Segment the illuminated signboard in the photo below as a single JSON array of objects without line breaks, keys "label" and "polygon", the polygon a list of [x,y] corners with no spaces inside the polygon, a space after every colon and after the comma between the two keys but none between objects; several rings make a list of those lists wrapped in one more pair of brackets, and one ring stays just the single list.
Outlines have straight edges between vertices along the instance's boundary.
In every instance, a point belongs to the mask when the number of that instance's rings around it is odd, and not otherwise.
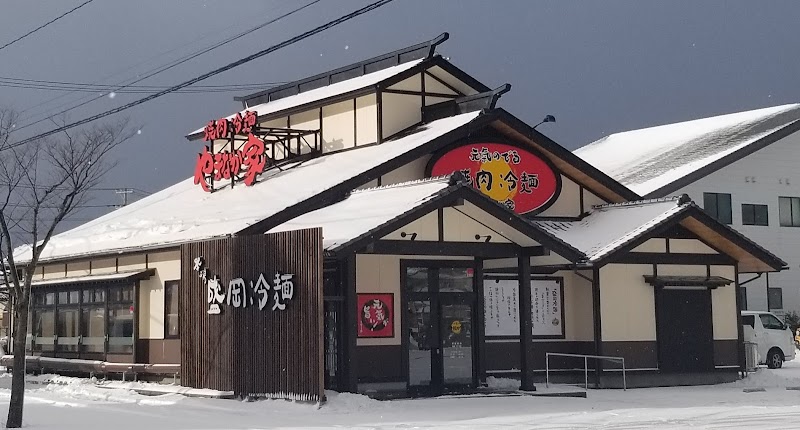
[{"label": "illuminated signboard", "polygon": [[503,204],[517,213],[522,214],[543,209],[556,198],[560,190],[560,177],[540,156],[519,147],[501,143],[487,143],[477,142],[457,147],[448,151],[433,159],[429,168],[430,176],[444,176],[459,171],[466,177],[471,185],[492,199]]}]

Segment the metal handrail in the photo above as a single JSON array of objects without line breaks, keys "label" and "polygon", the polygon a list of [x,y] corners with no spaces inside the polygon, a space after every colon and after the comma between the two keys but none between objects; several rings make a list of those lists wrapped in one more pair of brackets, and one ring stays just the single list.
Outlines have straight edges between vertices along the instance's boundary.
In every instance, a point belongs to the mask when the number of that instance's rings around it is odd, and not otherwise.
[{"label": "metal handrail", "polygon": [[625,361],[623,357],[592,355],[546,352],[546,387],[549,387],[549,360],[551,356],[584,358],[585,389],[588,389],[588,359],[593,358],[599,360],[619,361],[622,365],[623,386],[623,390],[627,390]]}]

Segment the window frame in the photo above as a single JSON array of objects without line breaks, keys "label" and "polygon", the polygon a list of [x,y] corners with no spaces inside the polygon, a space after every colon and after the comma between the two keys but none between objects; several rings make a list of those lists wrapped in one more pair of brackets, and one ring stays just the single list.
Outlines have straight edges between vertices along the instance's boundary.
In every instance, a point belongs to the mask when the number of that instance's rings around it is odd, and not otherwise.
[{"label": "window frame", "polygon": [[[798,213],[796,217],[794,213],[795,201],[800,209],[800,197],[786,196],[778,196],[779,203],[778,207],[779,215],[779,226],[784,227],[800,227],[800,213]],[[789,223],[784,223],[784,214],[782,209],[783,205],[782,202],[788,199],[789,205],[788,204],[789,212]]]},{"label": "window frame", "polygon": [[[705,192],[703,194],[703,209],[707,214],[721,223],[728,225],[732,225],[733,223],[732,212],[733,204],[732,195],[729,193]],[[720,213],[720,207],[719,200],[720,196],[727,196],[728,203],[727,218],[721,220]],[[710,198],[713,198],[713,213],[710,207],[709,202]]]},{"label": "window frame", "polygon": [[[180,339],[180,284],[179,280],[169,280],[164,282],[164,339]],[[177,333],[173,334],[169,333],[169,318],[170,313],[168,307],[169,300],[168,299],[168,291],[171,287],[175,289],[176,301],[175,305],[177,308],[174,313],[177,317]]]},{"label": "window frame", "polygon": [[[755,226],[769,226],[769,210],[767,204],[743,203],[741,204],[742,218],[742,225]],[[765,209],[763,223],[759,222],[759,218],[757,215],[757,209],[761,208]],[[745,217],[747,213],[750,217]]]}]

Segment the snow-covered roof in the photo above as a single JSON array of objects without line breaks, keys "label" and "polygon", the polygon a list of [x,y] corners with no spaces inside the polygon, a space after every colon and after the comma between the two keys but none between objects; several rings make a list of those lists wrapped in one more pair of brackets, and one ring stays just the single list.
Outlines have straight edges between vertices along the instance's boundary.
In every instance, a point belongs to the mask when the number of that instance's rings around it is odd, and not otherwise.
[{"label": "snow-covered roof", "polygon": [[[275,113],[356,91],[372,86],[414,67],[425,60],[420,59],[411,61],[336,83],[283,98],[253,106],[239,112],[243,114],[246,110],[255,112],[259,117]],[[203,132],[203,127],[190,133],[190,136]],[[234,113],[225,118],[232,119],[236,114]]]},{"label": "snow-covered roof", "polygon": [[409,182],[355,191],[350,194],[345,200],[321,209],[307,213],[272,229],[269,233],[307,228],[322,227],[324,250],[333,250],[381,226],[433,198],[449,186],[449,177],[436,178]]},{"label": "snow-covered roof", "polygon": [[767,108],[612,134],[578,149],[574,153],[640,195],[646,196],[726,156],[746,147],[800,119],[800,104],[790,104]]},{"label": "snow-covered roof", "polygon": [[[47,260],[128,251],[135,249],[160,248],[187,242],[231,235],[366,172],[467,124],[479,116],[481,112],[477,111],[438,120],[421,126],[407,135],[373,146],[333,153],[265,172],[254,186],[222,187],[211,193],[205,192],[189,178],[159,192],[70,230],[53,237],[41,255],[43,261]],[[24,262],[29,246],[16,248],[17,261]]]},{"label": "snow-covered roof", "polygon": [[647,200],[625,203],[603,205],[594,207],[589,215],[578,221],[535,221],[535,223],[551,234],[577,249],[585,255],[588,262],[593,262],[598,260],[651,230],[690,205],[690,200],[679,197]]}]

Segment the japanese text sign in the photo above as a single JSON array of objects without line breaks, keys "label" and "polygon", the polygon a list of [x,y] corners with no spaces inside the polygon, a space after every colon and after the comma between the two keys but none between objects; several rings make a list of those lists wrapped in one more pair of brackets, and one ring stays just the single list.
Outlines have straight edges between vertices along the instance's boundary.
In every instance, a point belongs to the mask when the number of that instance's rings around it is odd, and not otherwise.
[{"label": "japanese text sign", "polygon": [[430,169],[431,176],[444,176],[460,171],[473,187],[480,190],[484,194],[519,214],[527,213],[544,207],[556,197],[560,188],[560,178],[542,158],[522,148],[502,143],[472,143],[449,150],[434,160]]},{"label": "japanese text sign", "polygon": [[271,284],[264,275],[260,274],[257,280],[248,282],[239,277],[232,279],[226,284],[216,275],[212,274],[206,266],[203,256],[193,259],[193,269],[206,284],[207,301],[209,305],[208,314],[216,315],[221,313],[221,304],[235,308],[244,308],[256,305],[261,310],[270,307],[272,311],[278,310],[282,311],[286,309],[286,305],[294,296],[293,274],[275,273]]}]

